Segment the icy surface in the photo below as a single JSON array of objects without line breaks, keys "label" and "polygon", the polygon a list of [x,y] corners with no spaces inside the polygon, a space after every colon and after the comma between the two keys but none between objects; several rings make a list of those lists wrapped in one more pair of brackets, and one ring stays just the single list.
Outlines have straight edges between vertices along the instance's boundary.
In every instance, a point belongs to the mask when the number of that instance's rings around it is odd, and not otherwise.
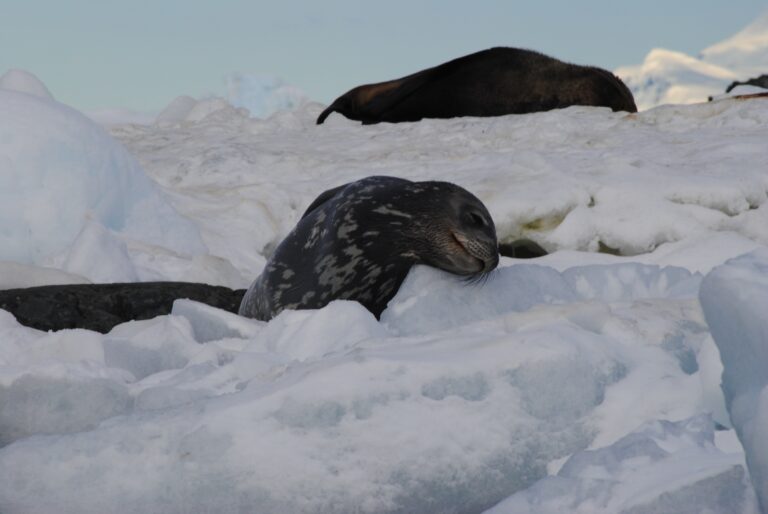
[{"label": "icy surface", "polygon": [[245,288],[264,265],[266,255],[290,231],[308,204],[323,190],[373,174],[388,174],[416,180],[451,180],[469,189],[489,207],[502,242],[528,236],[549,250],[612,251],[632,256],[663,248],[665,244],[735,232],[754,243],[768,244],[768,205],[766,201],[768,154],[765,150],[768,98],[743,101],[728,99],[708,104],[662,107],[634,115],[580,107],[525,116],[431,120],[408,124],[364,126],[336,116],[319,128],[314,122],[322,107],[312,103],[292,112],[282,112],[262,121],[233,110],[220,110],[194,124],[117,127],[112,132],[137,155],[145,170],[162,185],[181,194],[174,203],[181,213],[197,221],[210,253],[229,261],[242,275]]},{"label": "icy surface", "polygon": [[[14,162],[24,142],[91,139],[75,157],[106,153],[103,184],[83,172],[52,183],[70,197],[32,230],[18,230],[18,212],[45,213],[46,202],[35,197],[20,205],[25,184],[18,173],[0,189],[11,204],[0,202],[0,234],[11,248],[32,253],[31,237],[61,243],[54,255],[39,261],[1,257],[0,284],[37,285],[42,281],[189,280],[246,288],[310,202],[325,189],[372,174],[453,181],[474,192],[490,209],[502,241],[531,237],[553,253],[531,263],[506,258],[483,282],[470,283],[427,267],[415,267],[379,322],[356,302],[336,301],[317,311],[285,311],[268,323],[249,320],[188,300],[176,300],[171,315],[116,326],[108,335],[75,329],[48,334],[19,325],[9,313],[0,310],[0,513],[38,512],[481,512],[497,505],[503,512],[719,512],[725,504],[742,514],[757,513],[754,489],[745,472],[743,448],[730,428],[732,419],[749,449],[748,465],[762,452],[726,408],[719,380],[723,366],[698,301],[703,276],[729,259],[768,248],[768,100],[722,100],[708,104],[661,107],[632,115],[582,107],[528,115],[362,126],[336,115],[317,128],[318,103],[259,119],[219,99],[178,103],[158,124],[113,126],[109,131],[137,157],[141,167],[105,132],[66,107],[19,93],[2,91],[21,120],[41,120],[37,110],[61,112],[64,128],[53,122],[15,142],[13,159],[1,157],[2,167]],[[132,232],[104,221],[75,191],[94,186],[99,195],[112,194],[103,208],[136,198],[134,187],[171,203],[195,230],[179,229],[178,215],[138,210]],[[759,326],[755,308],[718,317],[724,325]],[[136,171],[140,187],[114,170],[121,163]],[[744,415],[744,422],[765,432],[768,420]],[[174,229],[156,240],[148,236],[169,223]],[[64,154],[52,153],[50,164],[66,162]],[[202,244],[197,255],[177,247]],[[33,180],[31,190],[52,192]]]},{"label": "icy surface", "polygon": [[307,102],[308,98],[302,90],[285,82],[281,79],[273,76],[248,73],[234,73],[225,77],[225,81],[227,93],[226,98],[233,106],[247,109],[252,116],[262,118],[268,117],[276,112],[284,110],[292,110]]},{"label": "icy surface", "polygon": [[156,120],[157,113],[138,111],[121,108],[104,108],[89,111],[85,113],[90,119],[103,126],[108,126],[124,124],[137,124],[146,125],[152,123]]},{"label": "icy surface", "polygon": [[[46,264],[71,249],[78,235],[89,226],[98,225],[104,234],[111,233],[145,244],[161,245],[169,250],[189,254],[205,252],[194,224],[177,214],[168,201],[124,147],[91,121],[72,109],[55,102],[16,92],[0,89],[0,187],[0,258],[30,264]],[[95,232],[93,236],[82,239],[81,244],[93,245]],[[75,265],[72,271],[88,276],[87,270]],[[96,260],[115,254],[110,245],[106,255],[98,255]]]},{"label": "icy surface", "polygon": [[768,251],[764,249],[727,262],[710,273],[701,288],[701,302],[723,361],[723,389],[731,420],[744,447],[751,476],[764,511],[768,511],[768,439],[765,434],[768,428],[768,316]]},{"label": "icy surface", "polygon": [[713,425],[710,417],[700,416],[678,422],[658,421],[647,423],[608,447],[578,452],[569,458],[556,475],[545,478],[532,487],[514,495],[487,511],[487,514],[539,514],[584,513],[627,514],[736,513],[756,512],[754,493],[749,485],[742,454],[727,453],[715,447]]},{"label": "icy surface", "polygon": [[58,269],[31,265],[10,261],[0,261],[0,290],[50,285],[79,284],[91,282],[84,277]]},{"label": "icy surface", "polygon": [[[693,293],[672,293],[693,277],[689,272],[639,265],[620,265],[614,269],[574,268],[563,273],[541,267],[553,277],[540,288],[559,301],[521,308],[514,295],[499,296],[492,286],[476,289],[478,305],[501,304],[492,319],[468,319],[447,330],[407,337],[405,323],[393,318],[384,327],[356,302],[334,302],[320,311],[286,311],[269,323],[248,322],[251,328],[236,330],[222,315],[199,314],[194,305],[176,302],[175,315],[121,325],[105,336],[76,330],[91,342],[88,365],[67,381],[66,372],[43,365],[53,355],[72,352],[71,340],[53,340],[3,319],[4,392],[55,382],[57,390],[73,390],[91,400],[79,424],[53,410],[43,424],[28,423],[6,432],[9,445],[0,451],[0,506],[11,512],[55,504],[74,511],[95,512],[111,501],[125,512],[140,512],[161,504],[172,512],[203,511],[236,512],[254,504],[279,512],[346,512],[362,506],[368,512],[478,512],[547,476],[547,464],[598,443],[605,444],[660,414],[682,420],[698,412],[696,355],[706,334]],[[441,294],[456,283],[425,268],[416,268],[413,279],[429,294]],[[33,397],[21,395],[0,414],[0,424],[17,422],[19,414],[41,408]],[[413,307],[426,326],[457,316],[463,306],[447,303],[438,310]],[[738,463],[736,459],[707,461],[705,476],[716,476]],[[628,418],[624,411],[628,393],[644,396],[644,408]],[[404,287],[394,305],[406,304],[420,293]],[[623,276],[623,288],[600,287],[606,276]],[[201,333],[187,317],[207,326],[229,327]],[[515,291],[522,297],[538,287],[532,280]],[[92,391],[77,389],[88,373],[93,374]],[[724,484],[745,489],[737,472]],[[570,289],[574,279],[582,285],[590,300]],[[527,265],[499,269],[501,284],[505,275]],[[209,340],[216,331],[224,338],[201,345],[195,339]],[[681,476],[698,468],[700,460],[689,469],[679,462]],[[80,432],[51,438],[31,434]],[[125,476],[142,477],[126,489]],[[39,488],[52,480],[62,486],[55,489]],[[663,280],[667,287],[648,288]],[[93,422],[111,416],[94,429]]]},{"label": "icy surface", "polygon": [[24,70],[14,69],[10,69],[0,76],[0,89],[24,93],[47,100],[53,100],[54,98],[46,86],[33,74]]}]

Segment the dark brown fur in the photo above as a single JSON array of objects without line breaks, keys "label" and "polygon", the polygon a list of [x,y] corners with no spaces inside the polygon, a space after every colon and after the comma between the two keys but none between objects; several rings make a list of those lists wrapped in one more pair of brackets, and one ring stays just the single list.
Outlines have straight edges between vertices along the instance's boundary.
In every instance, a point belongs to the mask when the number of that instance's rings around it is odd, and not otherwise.
[{"label": "dark brown fur", "polygon": [[534,51],[513,48],[497,47],[471,54],[396,80],[356,87],[335,100],[316,120],[319,125],[333,112],[338,112],[349,118],[364,123],[417,121],[423,118],[448,118],[464,116],[493,116],[543,111],[577,105],[608,107],[615,111],[638,112],[632,94],[620,79],[603,69],[566,63]]}]

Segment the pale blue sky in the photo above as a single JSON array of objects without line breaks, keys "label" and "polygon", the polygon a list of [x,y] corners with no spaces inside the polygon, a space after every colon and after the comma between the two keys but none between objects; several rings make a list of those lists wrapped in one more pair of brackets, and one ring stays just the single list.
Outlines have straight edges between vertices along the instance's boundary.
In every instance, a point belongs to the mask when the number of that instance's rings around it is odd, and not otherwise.
[{"label": "pale blue sky", "polygon": [[600,0],[514,2],[501,0],[447,1],[389,0],[379,3],[348,0],[285,0],[270,2],[242,0],[199,1],[195,0],[1,0],[0,5],[0,74],[9,68],[22,68],[39,76],[58,100],[84,110],[115,106],[154,112],[182,93],[195,96],[224,91],[223,76],[231,72],[257,72],[277,75],[307,92],[310,97],[326,103],[356,85],[395,78],[493,45],[532,48],[568,61],[608,68],[640,63],[651,48],[662,47],[692,54],[739,31],[768,7],[766,0],[651,0],[643,2]]}]

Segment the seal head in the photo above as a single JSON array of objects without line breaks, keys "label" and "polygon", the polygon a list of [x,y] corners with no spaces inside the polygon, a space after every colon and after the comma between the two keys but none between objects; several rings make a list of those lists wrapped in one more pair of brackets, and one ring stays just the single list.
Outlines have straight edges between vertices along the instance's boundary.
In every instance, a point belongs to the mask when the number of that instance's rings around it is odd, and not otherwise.
[{"label": "seal head", "polygon": [[240,315],[265,320],[270,319],[283,310],[319,308],[336,299],[357,300],[378,318],[403,281],[413,264],[425,264],[468,278],[482,277],[497,266],[499,257],[495,228],[490,215],[480,200],[464,189],[451,183],[435,181],[415,182],[393,177],[375,176],[353,182],[324,192],[311,204],[294,229],[279,245],[262,272],[246,292],[239,310]]}]

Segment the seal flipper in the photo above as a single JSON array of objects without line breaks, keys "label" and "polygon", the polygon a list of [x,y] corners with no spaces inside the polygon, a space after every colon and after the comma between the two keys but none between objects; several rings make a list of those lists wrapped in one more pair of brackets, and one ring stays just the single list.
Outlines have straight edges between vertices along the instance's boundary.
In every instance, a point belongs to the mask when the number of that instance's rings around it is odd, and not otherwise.
[{"label": "seal flipper", "polygon": [[391,110],[431,80],[436,68],[430,68],[397,80],[369,86],[370,90],[365,91],[365,95],[369,97],[360,109],[360,117],[363,124],[373,124],[388,120],[383,119],[386,112]]},{"label": "seal flipper", "polygon": [[382,115],[396,106],[417,90],[429,82],[433,73],[440,67],[436,67],[421,71],[399,79],[385,82],[360,86],[351,90],[337,99],[319,115],[316,124],[322,124],[331,113],[337,112],[352,120],[360,121],[364,124],[373,124],[383,121]]}]

